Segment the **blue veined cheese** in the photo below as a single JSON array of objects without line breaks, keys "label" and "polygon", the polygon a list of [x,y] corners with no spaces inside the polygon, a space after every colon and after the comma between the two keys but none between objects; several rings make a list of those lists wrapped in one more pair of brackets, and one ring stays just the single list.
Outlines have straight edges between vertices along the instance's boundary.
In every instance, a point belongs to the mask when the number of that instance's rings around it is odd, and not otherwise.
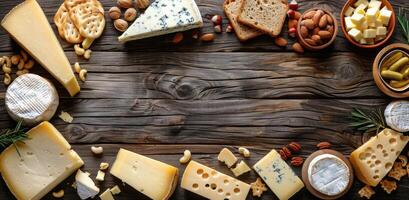
[{"label": "blue veined cheese", "polygon": [[286,200],[288,199],[304,187],[304,185],[300,178],[298,177],[280,156],[274,149],[270,153],[265,156],[254,165],[253,168],[269,187],[280,200]]},{"label": "blue veined cheese", "polygon": [[133,24],[118,38],[120,42],[124,42],[146,38],[171,33],[178,32],[201,27],[203,26],[202,18],[199,10],[194,0],[156,0],[151,4],[141,16],[137,18]]}]

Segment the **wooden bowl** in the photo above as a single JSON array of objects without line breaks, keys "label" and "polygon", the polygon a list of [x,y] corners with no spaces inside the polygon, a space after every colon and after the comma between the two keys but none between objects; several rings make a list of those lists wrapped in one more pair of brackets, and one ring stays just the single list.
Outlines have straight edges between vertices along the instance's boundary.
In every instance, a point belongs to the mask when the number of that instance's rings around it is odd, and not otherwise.
[{"label": "wooden bowl", "polygon": [[334,32],[332,38],[326,43],[322,45],[318,46],[313,46],[307,43],[301,35],[300,31],[297,31],[297,37],[299,41],[299,42],[304,48],[309,50],[312,51],[318,51],[326,48],[330,46],[334,41],[337,35],[338,29],[338,25],[337,20],[334,16],[333,14],[326,10],[321,8],[312,8],[304,12],[298,21],[297,26],[297,30],[300,30],[301,24],[302,18],[303,20],[304,15],[310,11],[315,10],[319,10],[317,9],[324,11],[324,13],[329,15],[333,20],[334,22],[333,27],[334,25]]},{"label": "wooden bowl", "polygon": [[382,92],[391,97],[398,98],[405,98],[409,97],[409,90],[408,90],[401,92],[394,91],[389,88],[383,81],[380,75],[380,67],[379,65],[384,56],[388,54],[390,52],[394,50],[399,49],[404,51],[409,52],[409,45],[400,43],[395,43],[390,45],[389,45],[382,49],[377,55],[373,63],[373,77],[375,82],[377,86]]},{"label": "wooden bowl", "polygon": [[341,26],[342,31],[349,42],[358,47],[366,49],[373,49],[381,46],[385,44],[391,37],[393,33],[394,32],[396,19],[394,10],[392,6],[389,2],[388,0],[381,0],[382,2],[382,6],[387,6],[388,10],[392,11],[392,16],[391,16],[388,28],[388,32],[385,38],[381,41],[372,45],[368,44],[368,45],[357,43],[353,38],[348,35],[348,32],[345,27],[345,19],[344,21],[345,16],[344,14],[346,10],[347,10],[349,6],[353,7],[352,3],[353,4],[358,0],[348,0],[344,6],[340,14]]}]

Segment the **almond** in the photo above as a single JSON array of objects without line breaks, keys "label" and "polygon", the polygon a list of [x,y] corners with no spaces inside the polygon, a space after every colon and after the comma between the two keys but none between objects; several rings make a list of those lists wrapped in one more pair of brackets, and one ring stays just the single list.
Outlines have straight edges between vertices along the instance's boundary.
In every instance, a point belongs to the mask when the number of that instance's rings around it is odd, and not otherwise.
[{"label": "almond", "polygon": [[300,19],[302,14],[300,12],[296,11],[294,15],[294,19],[299,20]]},{"label": "almond", "polygon": [[318,25],[321,18],[323,14],[324,14],[322,10],[317,10],[315,14],[312,19],[313,22],[316,27]]},{"label": "almond", "polygon": [[304,13],[303,19],[312,19],[316,12],[317,11],[311,11],[307,12],[305,15]]},{"label": "almond", "polygon": [[173,38],[172,42],[174,43],[172,44],[176,44],[180,43],[183,39],[183,33],[179,33],[181,32],[177,33],[176,33]]},{"label": "almond", "polygon": [[318,27],[317,27],[313,29],[312,34],[314,35],[318,34],[318,33],[321,29]]},{"label": "almond", "polygon": [[332,34],[328,31],[319,31],[318,34],[321,38],[321,39],[326,40],[330,39],[332,36]]},{"label": "almond", "polygon": [[308,28],[307,30],[306,26],[301,26],[300,31],[301,37],[303,38],[307,38],[309,33],[308,32]]},{"label": "almond", "polygon": [[276,37],[275,40],[274,39],[276,45],[281,47],[285,47],[288,43],[286,39],[282,37]]},{"label": "almond", "polygon": [[293,50],[298,53],[304,53],[304,49],[303,48],[300,44],[300,43],[297,42],[293,44],[292,47]]},{"label": "almond", "polygon": [[318,45],[322,44],[322,41],[320,36],[318,35],[312,35],[311,38],[314,42]]},{"label": "almond", "polygon": [[331,36],[334,32],[334,27],[331,25],[327,25],[327,26],[326,30],[330,32],[331,34]]},{"label": "almond", "polygon": [[312,39],[306,38],[305,40],[304,38],[305,42],[306,42],[310,45],[315,46],[318,44]]},{"label": "almond", "polygon": [[289,29],[292,28],[296,27],[298,22],[298,20],[294,19],[289,19],[288,22],[288,27]]},{"label": "almond", "polygon": [[215,37],[214,38],[214,34],[210,33],[205,33],[207,34],[203,34],[200,38],[201,41],[205,42],[209,42],[213,41]]},{"label": "almond", "polygon": [[325,15],[321,17],[319,21],[319,27],[323,29],[324,28],[326,28],[328,21],[327,23],[327,19],[326,15]]},{"label": "almond", "polygon": [[334,21],[332,17],[330,15],[326,14],[328,24],[333,25]]},{"label": "almond", "polygon": [[314,23],[312,19],[306,19],[302,21],[301,24],[301,25],[305,26],[310,30],[314,29],[315,27]]}]

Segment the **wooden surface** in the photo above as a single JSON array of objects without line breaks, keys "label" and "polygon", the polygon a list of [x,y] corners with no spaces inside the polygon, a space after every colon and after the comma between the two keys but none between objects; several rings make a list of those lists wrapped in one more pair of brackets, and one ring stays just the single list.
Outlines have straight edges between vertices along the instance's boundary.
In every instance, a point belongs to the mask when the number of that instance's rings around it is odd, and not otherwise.
[{"label": "wooden surface", "polygon": [[[124,45],[117,42],[118,33],[114,29],[109,18],[104,34],[92,46],[92,58],[88,61],[76,57],[72,48],[65,42],[61,42],[71,63],[79,61],[89,74],[86,82],[81,84],[82,89],[80,94],[72,98],[54,81],[61,97],[60,109],[71,113],[75,118],[73,124],[68,124],[57,118],[51,120],[85,161],[84,169],[95,176],[100,162],[104,161],[113,162],[119,148],[125,148],[176,166],[183,173],[185,167],[177,162],[186,148],[192,151],[193,159],[232,176],[230,171],[216,159],[218,153],[224,146],[234,150],[241,146],[249,148],[252,153],[251,158],[245,159],[250,166],[272,149],[277,149],[292,141],[297,141],[304,147],[300,155],[305,158],[316,150],[315,145],[321,141],[330,141],[335,149],[347,156],[367,138],[348,127],[348,117],[352,107],[365,108],[385,105],[392,100],[380,92],[373,81],[371,69],[372,62],[378,50],[368,51],[357,49],[348,43],[340,30],[333,47],[321,53],[294,54],[290,49],[291,41],[287,48],[280,48],[274,45],[273,39],[263,36],[246,43],[240,43],[233,34],[218,34],[213,43],[204,43],[188,38],[176,46],[171,43],[172,35],[163,36],[128,43]],[[338,17],[344,2],[339,0],[298,0],[303,11],[315,6],[321,6],[331,11]],[[407,199],[409,191],[409,178],[404,178],[399,184],[397,190],[388,196],[379,186],[373,199]],[[223,14],[221,0],[197,0],[202,15]],[[17,46],[1,28],[0,33],[0,55],[9,55],[19,51]],[[53,16],[61,2],[56,0],[39,0],[54,30]],[[120,186],[125,190],[115,199],[148,199],[131,188]],[[178,187],[171,199],[203,199]],[[0,128],[12,127],[14,123],[7,115],[4,106],[0,106]],[[72,177],[60,185],[66,192],[65,199],[79,199],[71,186]],[[19,2],[12,0],[3,0],[0,4],[0,18]],[[363,185],[356,180],[353,187],[343,199],[360,199],[357,192]],[[119,180],[107,174],[106,181],[100,184],[102,190],[117,184],[121,185]],[[0,180],[0,199],[13,199],[4,182]],[[89,149],[93,145],[103,146],[105,151],[102,157],[94,157]],[[292,199],[316,199],[304,189]],[[395,7],[402,6],[409,10],[409,0],[396,0],[391,2]],[[398,26],[391,42],[405,42]],[[252,172],[239,178],[248,183],[255,181],[256,175]],[[102,0],[106,11],[115,4],[115,0]],[[5,87],[0,83],[0,105],[4,104]],[[39,65],[32,72],[51,78]],[[259,199],[277,199],[269,190]],[[205,19],[204,33],[212,31],[211,23]],[[50,194],[44,199],[52,199]],[[299,175],[300,169],[294,168]]]}]

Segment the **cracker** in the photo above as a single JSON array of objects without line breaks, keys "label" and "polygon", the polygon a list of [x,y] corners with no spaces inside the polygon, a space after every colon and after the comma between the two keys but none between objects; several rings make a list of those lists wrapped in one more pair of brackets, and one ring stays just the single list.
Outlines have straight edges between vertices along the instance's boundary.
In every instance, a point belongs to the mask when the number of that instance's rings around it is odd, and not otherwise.
[{"label": "cracker", "polygon": [[61,38],[65,39],[64,36],[63,22],[68,15],[68,10],[66,8],[64,3],[63,2],[57,11],[54,17],[54,22],[57,27],[59,34]]},{"label": "cracker", "polygon": [[78,30],[74,25],[70,17],[67,9],[64,3],[59,7],[59,8],[57,12],[54,17],[54,21],[57,27],[60,36],[67,41],[67,42],[76,44],[77,43],[81,43],[84,39],[80,34]]}]

